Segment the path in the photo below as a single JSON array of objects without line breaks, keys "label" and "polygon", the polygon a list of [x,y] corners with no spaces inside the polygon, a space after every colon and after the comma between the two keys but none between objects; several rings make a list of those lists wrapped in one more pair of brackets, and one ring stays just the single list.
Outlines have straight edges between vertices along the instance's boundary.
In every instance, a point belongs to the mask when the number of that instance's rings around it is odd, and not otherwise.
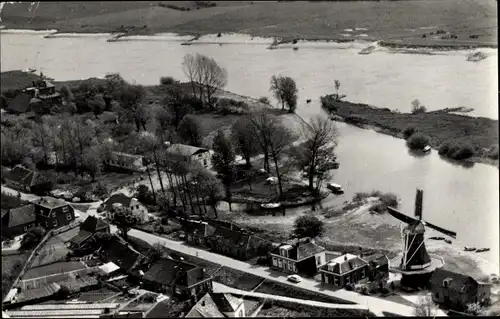
[{"label": "path", "polygon": [[340,304],[320,302],[315,301],[311,300],[306,300],[293,298],[261,293],[250,292],[230,287],[223,284],[217,282],[213,282],[213,291],[216,293],[228,293],[259,298],[276,300],[301,304],[327,308],[338,309],[348,309],[365,310],[369,309],[365,306],[357,304]]}]

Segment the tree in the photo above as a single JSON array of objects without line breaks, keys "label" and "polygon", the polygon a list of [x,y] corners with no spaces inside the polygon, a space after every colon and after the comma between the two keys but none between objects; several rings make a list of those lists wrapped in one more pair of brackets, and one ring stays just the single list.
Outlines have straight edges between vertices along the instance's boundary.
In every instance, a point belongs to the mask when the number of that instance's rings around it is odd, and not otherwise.
[{"label": "tree", "polygon": [[139,105],[135,111],[135,119],[137,131],[140,131],[140,127],[142,127],[145,132],[146,130],[146,125],[149,120],[151,117],[151,113],[149,109],[144,105]]},{"label": "tree", "polygon": [[414,114],[421,113],[425,113],[426,111],[426,107],[423,105],[421,103],[418,99],[416,99],[411,102],[412,108],[411,113]]},{"label": "tree", "polygon": [[245,158],[247,167],[251,166],[250,158],[258,154],[258,143],[256,135],[255,136],[252,123],[250,117],[246,116],[239,119],[233,124],[232,129],[232,135],[234,142],[236,152],[240,154]]},{"label": "tree", "polygon": [[405,139],[407,139],[412,135],[418,131],[417,127],[415,125],[409,124],[411,125],[406,126],[403,131],[403,135]]},{"label": "tree", "polygon": [[187,103],[189,102],[182,89],[179,84],[172,84],[174,85],[169,85],[166,89],[167,94],[163,101],[163,107],[169,116],[169,122],[177,129],[182,119],[188,114],[192,113],[192,107]]},{"label": "tree", "polygon": [[60,90],[60,93],[62,97],[67,103],[72,102],[74,101],[74,97],[71,91],[67,85],[63,85]]},{"label": "tree", "polygon": [[139,223],[139,218],[135,215],[133,213],[131,209],[127,207],[120,206],[118,207],[113,207],[111,216],[111,222],[116,225],[121,232],[123,237],[128,240],[128,232],[131,228]]},{"label": "tree", "polygon": [[305,135],[305,142],[295,149],[297,162],[302,169],[306,169],[307,171],[309,186],[310,190],[315,191],[319,191],[319,188],[315,189],[314,184],[314,179],[315,175],[319,180],[323,177],[322,173],[334,159],[334,150],[337,145],[338,136],[338,132],[333,122],[325,117],[317,116],[311,120],[306,128]]},{"label": "tree", "polygon": [[270,101],[269,98],[268,98],[264,96],[262,98],[261,96],[258,100],[259,102],[263,104],[270,105]]},{"label": "tree", "polygon": [[222,200],[224,191],[223,186],[219,179],[215,178],[211,173],[205,172],[202,181],[202,188],[204,191],[204,193],[207,197],[207,204],[212,207],[216,218],[218,218],[217,206],[220,200]]},{"label": "tree", "polygon": [[36,227],[31,229],[23,235],[23,237],[21,241],[21,249],[30,249],[34,247],[40,243],[40,242],[45,235],[46,231],[43,227]]},{"label": "tree", "polygon": [[130,120],[134,119],[135,121],[138,128],[141,124],[140,120],[136,112],[142,101],[145,96],[146,92],[143,86],[137,85],[131,85],[127,84],[118,88],[113,92],[114,98],[118,101],[125,112],[125,114]]},{"label": "tree", "polygon": [[255,112],[250,115],[250,119],[252,126],[253,131],[253,135],[255,136],[260,149],[264,155],[264,169],[268,172],[270,171],[269,160],[269,150],[271,131],[271,127],[273,120],[272,116],[267,109],[263,108]]},{"label": "tree", "polygon": [[273,75],[271,78],[270,90],[273,94],[276,99],[280,102],[282,106],[282,110],[284,110],[286,104],[288,107],[290,112],[294,112],[297,104],[297,96],[298,90],[295,82],[292,78],[288,77],[278,76]]},{"label": "tree", "polygon": [[182,120],[179,125],[179,132],[180,136],[187,144],[195,146],[200,146],[202,141],[202,135],[199,121],[195,117],[191,115],[187,115]]},{"label": "tree", "polygon": [[191,84],[192,90],[193,95],[202,101],[202,92],[199,87],[199,82],[197,83],[199,76],[199,69],[197,65],[197,58],[192,54],[188,54],[184,56],[182,64],[182,69],[184,73],[188,78]]},{"label": "tree", "polygon": [[233,174],[234,176],[233,165],[235,154],[234,149],[230,139],[229,139],[220,129],[214,139],[213,145],[213,149],[214,153],[212,157],[212,163],[214,168],[222,177],[222,182],[226,189],[226,195],[229,205],[231,211],[231,188],[233,181]]},{"label": "tree", "polygon": [[160,84],[165,86],[174,84],[178,83],[178,81],[174,79],[174,78],[170,76],[165,76],[167,77],[161,77],[160,80]]},{"label": "tree", "polygon": [[324,230],[324,223],[314,216],[307,215],[303,215],[295,219],[294,225],[293,236],[297,238],[302,238],[306,237],[315,238],[321,236]]},{"label": "tree", "polygon": [[337,99],[339,99],[339,95],[340,81],[338,80],[334,80],[334,84],[336,92]]},{"label": "tree", "polygon": [[282,178],[279,165],[279,161],[281,160],[282,154],[286,147],[290,146],[293,138],[291,132],[280,122],[274,117],[269,128],[269,146],[270,154],[273,159],[275,165],[275,169],[278,181],[279,191],[279,197],[281,198],[283,195]]},{"label": "tree", "polygon": [[429,141],[430,141],[429,137],[419,132],[412,134],[407,140],[406,143],[409,148],[415,150],[420,150],[424,149],[425,146],[429,145]]},{"label": "tree", "polygon": [[149,155],[152,155],[155,165],[162,193],[165,194],[165,191],[160,168],[160,163],[162,155],[162,144],[160,140],[155,136],[146,132],[144,132],[140,137],[139,141],[141,145],[140,149],[145,152]]},{"label": "tree", "polygon": [[430,296],[429,295],[425,295],[420,297],[417,302],[414,309],[414,315],[417,317],[434,317],[436,312],[435,307]]},{"label": "tree", "polygon": [[92,178],[92,182],[94,182],[96,177],[101,173],[103,160],[102,155],[100,149],[96,146],[94,146],[89,148],[84,152],[83,157],[83,165],[85,169],[89,172]]}]

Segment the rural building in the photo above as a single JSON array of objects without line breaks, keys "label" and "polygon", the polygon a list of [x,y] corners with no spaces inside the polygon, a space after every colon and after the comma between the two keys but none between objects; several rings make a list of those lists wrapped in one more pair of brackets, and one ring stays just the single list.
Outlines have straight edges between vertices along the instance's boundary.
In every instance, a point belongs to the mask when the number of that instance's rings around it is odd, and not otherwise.
[{"label": "rural building", "polygon": [[99,252],[100,257],[104,259],[108,262],[112,262],[118,266],[126,273],[132,275],[137,275],[139,268],[147,261],[146,257],[131,247],[128,243],[116,236],[112,236],[108,241],[106,241],[100,249]]},{"label": "rural building", "polygon": [[96,218],[92,216],[88,216],[86,220],[80,225],[80,230],[78,234],[72,238],[69,241],[72,248],[77,248],[81,247],[91,238],[97,233],[110,233],[110,226],[100,218]]},{"label": "rural building", "polygon": [[273,250],[270,254],[272,259],[271,262],[271,267],[278,270],[291,273],[303,273],[307,275],[315,275],[320,267],[325,264],[326,260],[325,252],[324,248],[315,244],[313,240],[309,239],[304,239],[289,243],[283,243]]},{"label": "rural building", "polygon": [[21,165],[17,165],[4,176],[3,177],[7,186],[22,192],[31,192],[36,193],[51,190],[52,184],[44,175],[39,172],[29,169]]},{"label": "rural building", "polygon": [[370,281],[376,281],[386,279],[388,279],[389,275],[390,263],[389,258],[385,255],[377,253],[365,257],[361,256],[364,259],[369,262],[369,268],[368,277]]},{"label": "rural building", "polygon": [[35,204],[24,205],[24,206],[13,209],[7,210],[2,210],[2,224],[1,228],[2,232],[2,237],[11,238],[21,235],[27,232],[28,230],[36,225],[36,221]]},{"label": "rural building", "polygon": [[16,115],[33,113],[33,115],[36,113],[42,113],[45,103],[39,99],[34,97],[27,93],[21,93],[18,95],[8,103],[7,110],[9,112]]},{"label": "rural building", "polygon": [[128,196],[122,193],[113,194],[109,199],[105,201],[99,209],[99,212],[104,211],[107,218],[111,219],[114,206],[115,207],[125,207],[130,209],[135,216],[139,218],[140,223],[145,223],[149,222],[148,210],[145,206],[136,199]]},{"label": "rural building", "polygon": [[216,227],[214,232],[205,239],[206,244],[212,251],[241,260],[246,260],[267,254],[267,248],[270,244],[268,242],[258,237],[243,231],[237,230],[233,230],[223,227]]},{"label": "rural building", "polygon": [[130,154],[119,152],[111,152],[109,158],[104,160],[104,163],[108,166],[113,168],[117,168],[129,171],[136,172],[145,172],[146,168],[144,165],[144,160],[143,156],[139,155]]},{"label": "rural building", "polygon": [[[185,316],[188,318],[201,318],[228,317],[255,317],[260,309],[261,302],[256,302],[246,303],[244,299],[232,295],[228,293],[217,293],[209,292],[202,297]],[[246,304],[250,306],[248,310]]]},{"label": "rural building", "polygon": [[186,236],[186,242],[193,245],[204,246],[208,246],[207,238],[215,233],[216,228],[210,225],[206,222],[200,221],[196,221],[188,220],[183,226]]},{"label": "rural building", "polygon": [[49,103],[61,103],[62,99],[60,93],[56,92],[56,87],[50,82],[46,80],[39,80],[37,81],[33,81],[33,86],[26,89],[22,92],[27,94],[33,98],[36,98],[42,101]]},{"label": "rural building", "polygon": [[433,301],[439,304],[454,310],[463,311],[467,309],[467,305],[473,303],[479,303],[485,305],[489,304],[491,295],[491,284],[480,282],[470,276],[438,268],[434,272],[431,278],[430,283]]},{"label": "rural building", "polygon": [[47,229],[53,229],[65,226],[71,223],[75,220],[75,216],[73,207],[67,203],[63,201],[51,197],[43,197],[31,202],[35,205],[35,209],[37,217],[37,224],[38,224]]},{"label": "rural building", "polygon": [[323,283],[332,285],[336,287],[343,287],[347,284],[355,284],[361,281],[367,282],[369,279],[369,262],[366,260],[358,256],[350,254],[346,254],[333,259],[326,264],[320,267],[321,278]]},{"label": "rural building", "polygon": [[33,305],[25,306],[18,310],[12,311],[7,311],[6,314],[11,318],[103,318],[107,317],[110,318],[119,308],[120,304],[116,303],[71,303],[66,303]]},{"label": "rural building", "polygon": [[204,269],[188,263],[161,257],[158,261],[154,262],[144,275],[142,279],[145,288],[163,293],[168,293],[184,299],[194,298],[196,301],[200,294],[211,290],[212,286],[212,277],[207,274]]},{"label": "rural building", "polygon": [[212,152],[208,149],[182,144],[172,144],[167,146],[166,152],[167,156],[167,161],[174,163],[181,161],[185,161],[193,163],[197,163],[204,167],[208,169],[212,168],[211,160],[211,156]]}]

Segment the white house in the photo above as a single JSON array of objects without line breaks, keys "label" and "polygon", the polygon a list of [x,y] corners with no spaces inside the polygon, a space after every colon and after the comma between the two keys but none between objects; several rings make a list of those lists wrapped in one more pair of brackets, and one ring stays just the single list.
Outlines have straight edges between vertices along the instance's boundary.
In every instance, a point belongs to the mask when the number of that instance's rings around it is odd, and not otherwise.
[{"label": "white house", "polygon": [[143,162],[143,156],[137,155],[118,152],[112,152],[109,158],[104,161],[105,164],[111,167],[119,168],[134,171],[140,172],[144,172],[146,169]]},{"label": "white house", "polygon": [[209,150],[209,149],[197,147],[189,145],[181,144],[168,144],[168,142],[164,144],[167,146],[166,153],[172,161],[185,160],[192,161],[190,162],[198,163],[202,166],[208,169],[212,168],[211,158],[213,151]]},{"label": "white house", "polygon": [[136,199],[127,196],[122,193],[118,193],[113,195],[106,201],[102,204],[99,210],[104,211],[107,218],[111,218],[111,215],[114,207],[121,206],[130,208],[133,214],[140,219],[141,223],[145,223],[149,222],[148,210],[145,206]]}]

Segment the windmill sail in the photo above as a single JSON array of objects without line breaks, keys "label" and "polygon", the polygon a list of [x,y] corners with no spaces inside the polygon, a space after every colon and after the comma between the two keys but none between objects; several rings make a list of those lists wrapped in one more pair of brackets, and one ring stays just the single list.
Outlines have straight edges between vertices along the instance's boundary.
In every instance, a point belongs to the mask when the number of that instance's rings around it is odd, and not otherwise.
[{"label": "windmill sail", "polygon": [[416,192],[415,205],[415,217],[420,220],[422,219],[423,201],[423,190],[419,189],[418,188]]},{"label": "windmill sail", "polygon": [[410,224],[411,224],[417,221],[417,219],[413,218],[402,213],[392,207],[388,207],[388,211],[392,216],[405,223]]},{"label": "windmill sail", "polygon": [[457,233],[440,227],[430,223],[426,221],[425,222],[425,226],[429,227],[430,228],[442,233],[455,239],[456,239]]}]

